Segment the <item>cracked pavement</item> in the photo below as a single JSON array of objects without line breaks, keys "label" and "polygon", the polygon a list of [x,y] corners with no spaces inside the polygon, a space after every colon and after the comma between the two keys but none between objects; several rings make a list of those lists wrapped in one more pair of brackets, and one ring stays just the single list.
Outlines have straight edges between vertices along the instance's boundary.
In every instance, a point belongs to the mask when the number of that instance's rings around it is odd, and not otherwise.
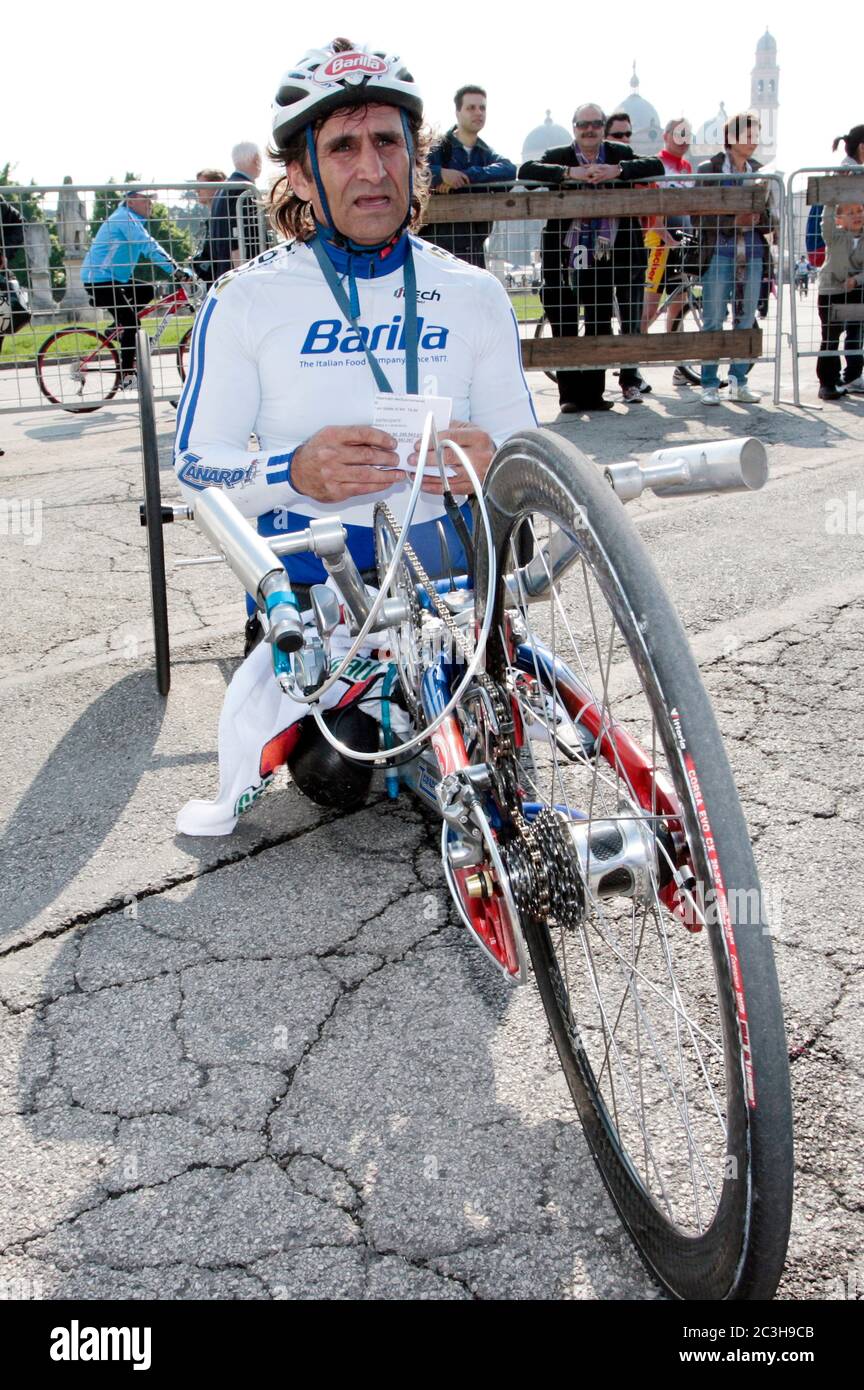
[{"label": "cracked pavement", "polygon": [[[0,1286],[16,1296],[79,1298],[651,1299],[663,1296],[638,1259],[596,1174],[554,1055],[536,989],[509,990],[456,923],[439,867],[436,826],[409,798],[389,805],[378,790],[365,810],[340,819],[309,805],[283,779],[223,842],[175,839],[172,818],[182,801],[215,785],[215,719],[240,646],[241,596],[222,565],[169,571],[174,683],[167,702],[157,696],[150,666],[147,558],[138,522],[139,464],[135,411],[114,406],[94,416],[0,415],[3,496],[42,500],[42,543],[4,535],[0,571],[10,607],[0,684],[4,755],[0,969]],[[555,425],[602,463],[678,440],[755,432],[769,443],[773,478],[763,494],[662,503],[650,495],[631,509],[688,628],[729,749],[768,898],[785,1007],[796,1116],[796,1212],[781,1299],[837,1298],[837,1279],[861,1271],[862,1072],[860,1027],[864,957],[860,927],[864,610],[860,533],[834,534],[825,526],[828,503],[857,493],[864,454],[864,406],[817,414],[778,408],[702,412],[657,369],[654,396],[640,409]],[[191,526],[165,531],[169,557],[204,553]],[[177,495],[168,466],[172,412],[158,407],[166,497]],[[531,377],[542,419],[555,419],[555,391],[543,377]]]}]

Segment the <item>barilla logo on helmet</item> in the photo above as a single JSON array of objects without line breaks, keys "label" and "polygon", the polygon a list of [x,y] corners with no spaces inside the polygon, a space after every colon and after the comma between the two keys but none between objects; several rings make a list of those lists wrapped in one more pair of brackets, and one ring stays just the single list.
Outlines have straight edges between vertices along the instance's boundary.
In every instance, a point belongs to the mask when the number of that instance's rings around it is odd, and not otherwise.
[{"label": "barilla logo on helmet", "polygon": [[327,85],[345,80],[359,82],[364,76],[378,76],[388,71],[389,66],[386,61],[372,54],[355,51],[349,51],[334,55],[328,61],[317,68],[312,79],[320,85]]}]

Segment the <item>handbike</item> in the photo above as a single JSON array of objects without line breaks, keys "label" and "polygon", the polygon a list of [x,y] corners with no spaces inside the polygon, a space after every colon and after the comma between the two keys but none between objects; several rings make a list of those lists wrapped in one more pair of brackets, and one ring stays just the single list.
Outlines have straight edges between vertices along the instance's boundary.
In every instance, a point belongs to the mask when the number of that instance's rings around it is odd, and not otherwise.
[{"label": "handbike", "polygon": [[[764,448],[755,439],[661,450],[646,463],[611,464],[604,475],[571,444],[541,429],[518,435],[499,448],[478,497],[467,573],[455,574],[445,547],[438,578],[421,560],[408,539],[418,480],[401,520],[382,502],[375,516],[379,590],[373,599],[360,580],[338,522],[319,521],[268,546],[221,491],[207,488],[195,502],[194,517],[266,615],[276,680],[309,706],[323,736],[346,757],[387,766],[390,794],[405,785],[441,818],[441,866],[461,922],[504,978],[516,986],[535,980],[572,1099],[605,1184],[648,1269],[679,1299],[764,1299],[773,1296],[783,1268],[791,1213],[792,1149],[788,1063],[780,999],[763,902],[746,826],[714,715],[678,617],[622,504],[647,488],[670,496],[760,487],[767,476]],[[389,652],[387,686],[402,711],[401,732],[382,728],[379,747],[358,752],[340,743],[316,706],[320,697],[368,638]],[[302,550],[317,554],[339,589],[312,587],[312,622],[303,621],[278,556]],[[342,615],[356,638],[341,667],[330,660],[329,642]],[[419,456],[431,437],[441,478],[445,446],[471,469],[458,445],[436,442],[430,416]]]},{"label": "handbike", "polygon": [[[37,353],[36,370],[39,387],[48,400],[73,413],[88,413],[96,410],[113,398],[121,384],[120,354],[117,345],[121,331],[116,325],[104,333],[98,329],[75,325],[58,330],[45,339]],[[150,341],[152,350],[158,347],[172,317],[183,312],[195,312],[207,290],[202,281],[193,280],[182,283],[141,310],[138,324],[155,314],[162,314]],[[176,364],[181,381],[185,381],[192,331],[189,326],[176,344]]]}]

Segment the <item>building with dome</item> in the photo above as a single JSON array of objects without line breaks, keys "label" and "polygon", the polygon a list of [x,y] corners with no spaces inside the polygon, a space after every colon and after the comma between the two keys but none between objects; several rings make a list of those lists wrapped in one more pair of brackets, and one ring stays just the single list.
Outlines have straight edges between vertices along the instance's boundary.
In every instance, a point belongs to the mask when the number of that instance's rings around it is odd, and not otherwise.
[{"label": "building with dome", "polygon": [[[707,158],[723,147],[727,112],[751,110],[760,114],[762,141],[755,155],[762,163],[769,163],[776,157],[779,98],[779,72],[776,41],[767,29],[756,45],[755,63],[751,71],[749,100],[736,100],[733,106],[721,100],[715,112],[699,125],[694,125],[690,158],[693,163]],[[629,94],[608,111],[625,111],[630,118],[633,130],[632,147],[639,156],[655,155],[662,146],[663,131],[666,121],[682,114],[681,110],[664,110],[662,114],[639,92],[640,84],[634,60]]]},{"label": "building with dome", "polygon": [[557,124],[552,120],[551,111],[547,109],[544,122],[532,130],[525,138],[522,149],[522,162],[539,159],[548,148],[571,144],[573,137],[573,131]]},{"label": "building with dome", "polygon": [[639,79],[636,72],[636,63],[634,59],[633,71],[630,81],[630,94],[610,111],[625,111],[632,122],[633,135],[631,145],[635,153],[640,156],[654,156],[662,145],[663,125],[655,108],[639,94]]},{"label": "building with dome", "polygon": [[767,29],[756,45],[755,63],[751,71],[749,102],[736,102],[731,108],[721,101],[717,112],[695,129],[690,156],[692,163],[705,159],[724,146],[724,128],[729,114],[743,110],[751,110],[759,115],[762,139],[755,156],[763,164],[771,163],[776,158],[779,105],[779,71],[776,41]]}]

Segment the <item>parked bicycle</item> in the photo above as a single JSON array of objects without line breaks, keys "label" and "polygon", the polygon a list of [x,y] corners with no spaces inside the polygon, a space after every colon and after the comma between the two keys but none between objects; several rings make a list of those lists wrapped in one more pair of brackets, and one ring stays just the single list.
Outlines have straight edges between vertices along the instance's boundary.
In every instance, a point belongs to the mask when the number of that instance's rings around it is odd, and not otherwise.
[{"label": "parked bicycle", "polygon": [[[36,370],[39,387],[48,400],[73,413],[94,412],[114,397],[121,385],[121,363],[118,345],[120,330],[116,325],[105,333],[97,328],[74,325],[58,330],[46,339],[37,352]],[[206,293],[205,285],[197,279],[184,282],[143,309],[139,315],[139,324],[156,314],[162,314],[151,339],[151,349],[155,350],[163,339],[170,321],[177,315],[195,311]],[[192,331],[191,325],[179,339],[175,351],[177,368],[181,381],[185,381]]]}]

